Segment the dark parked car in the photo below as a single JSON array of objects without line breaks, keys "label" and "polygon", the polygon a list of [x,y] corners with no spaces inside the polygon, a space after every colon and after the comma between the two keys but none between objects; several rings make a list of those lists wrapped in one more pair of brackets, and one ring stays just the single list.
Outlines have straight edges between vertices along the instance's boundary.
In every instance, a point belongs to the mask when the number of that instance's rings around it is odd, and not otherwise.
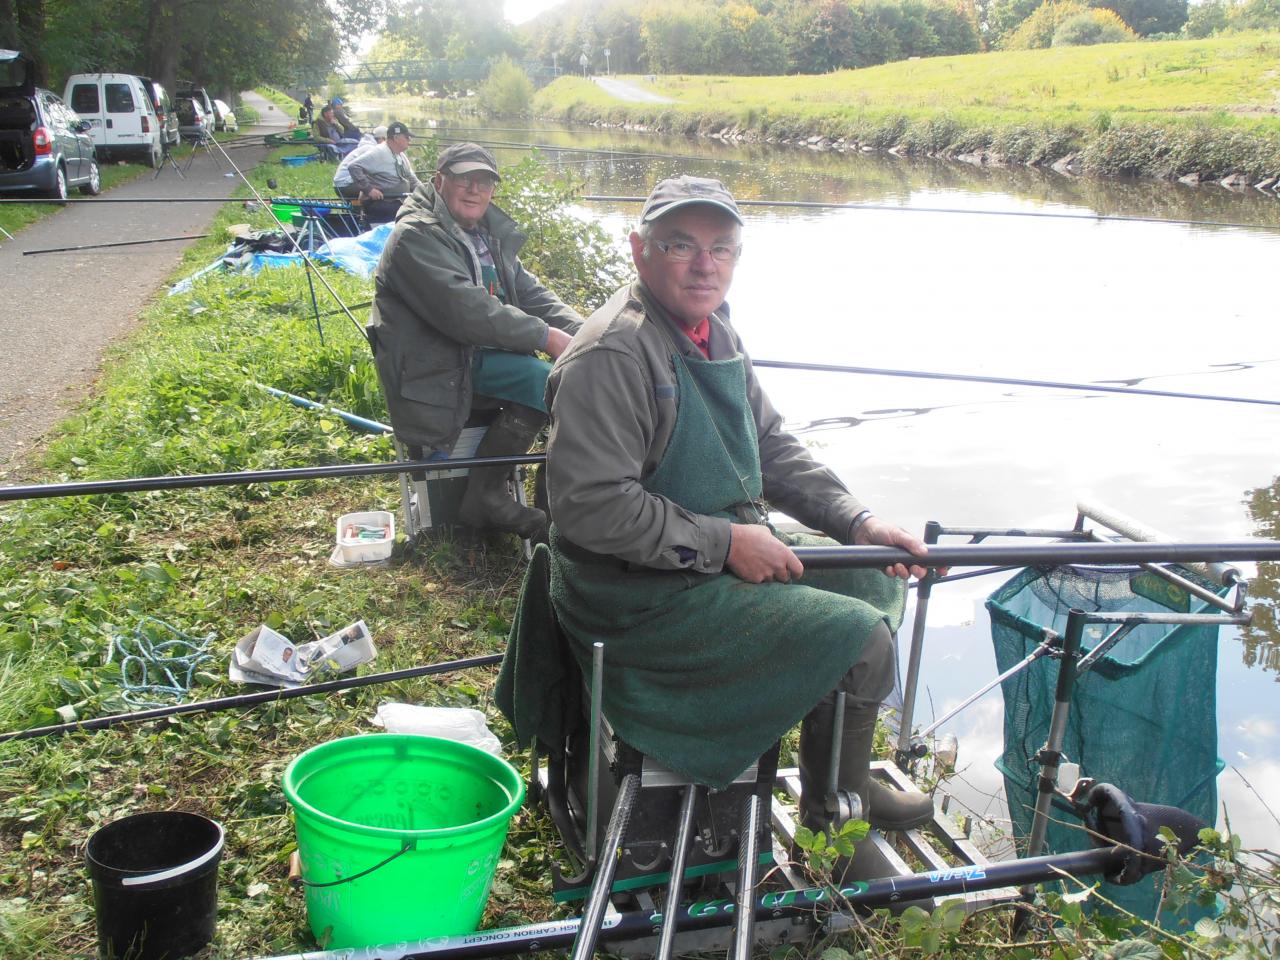
[{"label": "dark parked car", "polygon": [[101,192],[100,173],[88,122],[82,120],[52,92],[34,85],[32,60],[16,51],[0,49],[0,192],[39,194],[65,199],[72,185],[89,195]]},{"label": "dark parked car", "polygon": [[175,102],[175,107],[178,117],[180,131],[182,139],[189,142],[202,140],[213,137],[213,119],[211,115],[207,115],[198,100],[188,97],[179,97]]},{"label": "dark parked car", "polygon": [[178,119],[171,99],[164,86],[150,78],[142,77],[144,88],[150,98],[163,132],[162,136],[165,143],[170,146],[176,146],[180,141],[180,135]]}]

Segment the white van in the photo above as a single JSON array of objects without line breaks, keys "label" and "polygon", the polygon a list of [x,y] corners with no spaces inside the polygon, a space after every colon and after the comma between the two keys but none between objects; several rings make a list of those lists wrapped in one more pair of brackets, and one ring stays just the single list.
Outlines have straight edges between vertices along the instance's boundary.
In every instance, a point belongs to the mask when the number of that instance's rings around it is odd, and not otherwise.
[{"label": "white van", "polygon": [[156,114],[151,97],[146,91],[143,79],[133,75],[113,73],[73,74],[67,82],[63,99],[75,113],[92,124],[91,134],[99,157],[129,156],[147,161],[157,169],[163,161],[163,124]]}]

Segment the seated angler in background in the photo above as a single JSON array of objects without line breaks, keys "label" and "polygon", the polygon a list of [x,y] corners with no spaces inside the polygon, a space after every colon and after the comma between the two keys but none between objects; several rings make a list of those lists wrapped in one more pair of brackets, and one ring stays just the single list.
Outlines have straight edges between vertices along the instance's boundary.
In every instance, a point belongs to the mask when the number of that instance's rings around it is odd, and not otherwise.
[{"label": "seated angler in background", "polygon": [[[902,619],[906,577],[925,575],[924,567],[806,572],[791,546],[839,543],[895,546],[924,557],[926,544],[873,514],[790,433],[760,386],[724,303],[742,248],[742,218],[733,197],[719,181],[686,176],[661,181],[650,194],[630,243],[638,278],[594,313],[555,364],[546,389],[551,421],[548,456],[551,603],[580,667],[589,673],[593,642],[606,645],[603,703],[612,727],[623,740],[685,777],[722,789],[799,721],[803,822],[814,830],[824,825],[836,691],[847,693],[837,783],[861,798],[865,819],[884,829],[905,829],[926,822],[934,809],[928,795],[897,793],[870,779],[869,766],[879,704],[892,691],[896,663],[892,633]],[[831,539],[779,533],[768,520],[774,507]]]},{"label": "seated angler in background", "polygon": [[[403,443],[422,447],[426,456],[448,457],[474,406],[500,410],[474,454],[479,457],[525,454],[546,421],[544,393],[549,364],[534,354],[560,356],[581,324],[580,316],[522,267],[518,254],[527,238],[492,200],[500,175],[492,153],[473,143],[455,144],[440,152],[435,176],[404,201],[376,271],[374,303],[368,328],[394,432]],[[545,512],[516,503],[507,493],[508,466],[471,469],[459,520],[472,527],[536,536],[545,532]]]},{"label": "seated angler in background", "polygon": [[354,122],[345,108],[345,101],[340,97],[333,97],[329,104],[334,108],[335,121],[342,130],[344,137],[359,140],[362,136],[362,131]]},{"label": "seated angler in background", "polygon": [[338,156],[344,156],[354,150],[359,144],[358,139],[345,137],[340,127],[336,122],[332,105],[326,105],[322,110],[312,126],[312,139]]},{"label": "seated angler in background", "polygon": [[367,150],[362,149],[353,154],[348,169],[353,185],[356,189],[367,221],[372,225],[393,220],[405,197],[422,185],[412,167],[407,152],[412,140],[412,134],[404,124],[398,121],[387,125],[385,142]]},{"label": "seated angler in background", "polygon": [[350,165],[375,147],[386,141],[387,131],[386,126],[380,126],[367,133],[358,147],[341,160],[334,175],[333,182],[336,190],[344,199],[353,200],[359,198],[361,191],[354,183],[350,171]]}]

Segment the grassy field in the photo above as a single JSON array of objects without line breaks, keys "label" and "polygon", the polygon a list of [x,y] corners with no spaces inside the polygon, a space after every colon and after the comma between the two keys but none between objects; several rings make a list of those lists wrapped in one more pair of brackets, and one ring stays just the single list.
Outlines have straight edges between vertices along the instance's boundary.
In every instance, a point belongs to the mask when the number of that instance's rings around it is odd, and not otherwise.
[{"label": "grassy field", "polygon": [[[909,152],[948,154],[990,150],[1018,162],[1045,162],[1072,152],[1096,149],[1095,172],[1117,172],[1116,141],[1121,131],[1166,132],[1166,150],[1152,149],[1149,136],[1127,146],[1145,174],[1167,176],[1201,168],[1214,175],[1235,164],[1253,176],[1280,175],[1280,34],[1251,33],[1193,41],[1142,42],[993,53],[903,61],[872,68],[816,76],[740,77],[669,76],[626,79],[676,101],[668,104],[623,103],[581,78],[563,77],[537,94],[536,109],[540,114],[610,122],[628,120],[666,129],[706,133],[732,126],[763,138],[792,139],[816,135],[879,147],[902,146]],[[1140,148],[1156,156],[1138,156]]]}]

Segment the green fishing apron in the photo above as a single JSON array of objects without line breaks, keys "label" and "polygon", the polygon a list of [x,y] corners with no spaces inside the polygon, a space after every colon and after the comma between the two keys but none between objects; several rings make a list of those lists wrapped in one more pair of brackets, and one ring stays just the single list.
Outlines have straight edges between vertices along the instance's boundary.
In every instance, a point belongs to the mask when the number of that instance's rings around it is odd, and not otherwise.
[{"label": "green fishing apron", "polygon": [[[717,789],[725,787],[832,689],[855,661],[869,631],[883,618],[895,630],[902,618],[904,584],[877,571],[836,570],[807,573],[802,582],[751,584],[733,575],[654,570],[585,552],[564,540],[552,526],[551,594],[554,608],[579,665],[589,676],[592,643],[604,643],[603,708],[619,737],[680,774]],[[673,354],[678,390],[677,420],[664,458],[641,485],[695,513],[737,519],[735,507],[760,498],[762,488],[756,427],[747,397],[744,360],[706,361]],[[789,545],[831,544],[823,537],[784,536]]]}]

